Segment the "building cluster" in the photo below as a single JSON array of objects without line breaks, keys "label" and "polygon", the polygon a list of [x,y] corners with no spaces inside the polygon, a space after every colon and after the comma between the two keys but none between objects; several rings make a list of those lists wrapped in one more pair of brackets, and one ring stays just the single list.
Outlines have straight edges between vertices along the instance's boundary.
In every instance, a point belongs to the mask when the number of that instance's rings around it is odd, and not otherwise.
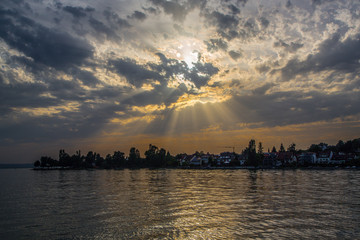
[{"label": "building cluster", "polygon": [[360,160],[358,156],[353,153],[343,153],[341,152],[335,153],[331,151],[324,151],[317,153],[309,152],[295,153],[286,151],[288,152],[265,153],[263,160],[263,165],[268,166],[282,167],[291,166],[309,166],[313,165],[318,166],[343,166],[347,164],[349,165],[355,160]]},{"label": "building cluster", "polygon": [[[266,152],[261,154],[257,153],[257,166],[272,168],[270,167],[290,167],[313,166],[345,166],[360,165],[360,155],[355,153],[349,153],[326,151],[322,151],[318,153],[308,152],[297,152],[284,151],[282,152]],[[248,154],[238,154],[234,152],[223,152],[219,154],[209,154],[211,153],[201,154],[197,153],[190,155],[184,154],[178,155],[179,166],[217,167],[238,166],[250,166],[252,165],[248,158]]]}]

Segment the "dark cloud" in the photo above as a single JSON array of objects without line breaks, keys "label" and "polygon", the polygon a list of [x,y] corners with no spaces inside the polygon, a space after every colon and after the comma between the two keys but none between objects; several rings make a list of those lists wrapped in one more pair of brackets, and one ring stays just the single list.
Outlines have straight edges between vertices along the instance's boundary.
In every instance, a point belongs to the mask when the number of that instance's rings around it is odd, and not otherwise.
[{"label": "dark cloud", "polygon": [[118,29],[127,28],[131,27],[131,26],[128,21],[120,17],[119,16],[118,14],[114,12],[110,9],[105,9],[103,12],[103,14],[108,22],[111,26],[111,28]]},{"label": "dark cloud", "polygon": [[219,34],[224,38],[229,41],[230,41],[235,38],[237,38],[241,35],[240,34],[238,31],[232,30],[226,31],[218,30],[218,34]]},{"label": "dark cloud", "polygon": [[23,56],[11,56],[8,60],[8,64],[21,66],[22,67],[26,70],[33,73],[34,74],[38,74],[48,70],[48,68],[49,67],[41,63],[33,61],[31,58]]},{"label": "dark cloud", "polygon": [[273,83],[267,83],[263,85],[264,86],[259,87],[254,90],[253,89],[253,94],[256,95],[264,95],[266,92],[268,90],[274,86],[276,85]]},{"label": "dark cloud", "polygon": [[237,3],[241,3],[244,8],[245,4],[249,1],[247,0],[237,0]]},{"label": "dark cloud", "polygon": [[46,82],[48,86],[46,91],[43,92],[45,93],[49,93],[58,99],[59,102],[60,100],[67,101],[85,101],[89,98],[91,98],[95,96],[90,97],[88,96],[89,92],[88,92],[81,87],[75,80],[71,81],[60,79],[46,79]]},{"label": "dark cloud", "polygon": [[267,28],[268,27],[270,23],[269,20],[268,21],[265,17],[261,17],[260,20],[260,24],[261,22],[262,27]]},{"label": "dark cloud", "polygon": [[144,7],[143,6],[143,10],[148,13],[153,14],[157,14],[158,12],[155,8],[151,7],[146,8]]},{"label": "dark cloud", "polygon": [[157,64],[149,63],[150,68],[159,73],[163,73],[164,77],[167,78],[173,77],[180,74],[186,74],[189,70],[189,69],[186,63],[182,61],[180,61],[176,59],[167,58],[164,54],[160,53],[157,53],[157,55],[160,59],[161,60],[161,64]]},{"label": "dark cloud", "polygon": [[251,18],[248,18],[244,23],[243,21],[241,29],[239,31],[239,38],[243,40],[247,41],[256,36],[259,32],[257,28],[256,27],[257,25],[255,19]]},{"label": "dark cloud", "polygon": [[229,4],[231,5],[228,5],[228,7],[232,14],[239,14],[240,13],[240,9],[234,5],[233,4]]},{"label": "dark cloud", "polygon": [[354,38],[348,37],[345,41],[340,41],[340,36],[336,34],[332,37],[328,39],[321,43],[318,49],[318,53],[308,55],[305,61],[301,61],[294,59],[290,60],[284,68],[280,69],[282,75],[285,79],[289,79],[294,77],[297,75],[301,75],[306,74],[310,72],[320,72],[326,70],[334,70],[343,72],[358,73],[360,72],[359,60],[360,58],[360,39],[358,35]]},{"label": "dark cloud", "polygon": [[239,23],[239,20],[235,17],[231,15],[227,15],[217,11],[213,11],[213,12],[207,14],[206,16],[210,24],[217,27],[220,30],[231,30],[237,27]]},{"label": "dark cloud", "polygon": [[162,63],[158,65],[159,64],[150,64],[152,69],[159,73],[164,72],[166,78],[175,77],[178,75],[182,75],[188,80],[194,83],[197,88],[206,85],[212,76],[218,73],[219,69],[210,63],[206,63],[198,62],[192,64],[194,65],[190,70],[185,62],[182,62],[175,59],[168,59],[164,54],[158,53]]},{"label": "dark cloud", "polygon": [[204,10],[207,4],[207,0],[189,0],[187,1],[188,9],[200,8],[200,10]]},{"label": "dark cloud", "polygon": [[74,66],[80,66],[89,58],[93,55],[93,48],[87,41],[73,37],[67,33],[54,29],[50,29],[36,23],[32,20],[18,14],[18,12],[2,10],[3,14],[0,15],[0,37],[10,46],[16,49],[32,59],[35,62],[61,70]]},{"label": "dark cloud", "polygon": [[[64,138],[69,138],[82,135],[86,137],[94,133],[89,132],[89,125],[94,123],[99,126],[106,122],[107,117],[105,114],[103,121],[92,122],[96,115],[94,107],[86,112],[83,106],[87,105],[86,100],[94,100],[101,96],[95,92],[92,94],[84,90],[74,81],[53,79],[51,75],[46,77],[39,73],[36,77],[37,82],[33,83],[15,83],[6,84],[2,82],[0,85],[0,110],[3,114],[0,118],[0,142],[7,141],[6,138],[17,142],[17,143],[29,141],[33,142],[48,141],[52,139],[56,136],[57,140]],[[39,108],[47,109],[53,107],[60,111],[42,115],[33,115],[26,112],[21,112],[23,108],[35,111]],[[74,111],[64,110],[63,107],[70,101],[79,103],[80,107],[79,111],[75,109]]]},{"label": "dark cloud", "polygon": [[131,15],[127,17],[131,19],[136,19],[140,21],[144,21],[146,18],[147,17],[146,14],[142,13],[144,12],[137,11],[133,11],[135,12]]},{"label": "dark cloud", "polygon": [[94,12],[95,10],[95,9],[90,7],[84,8],[80,7],[66,6],[62,8],[64,9],[63,10],[73,15],[74,18],[79,18],[86,17],[87,15],[87,13]]},{"label": "dark cloud", "polygon": [[102,22],[94,18],[90,18],[89,21],[91,27],[95,30],[97,34],[101,33],[106,35],[107,38],[113,40],[119,40],[120,38],[111,28],[107,26]]},{"label": "dark cloud", "polygon": [[126,58],[127,59],[124,59],[110,60],[109,63],[112,67],[114,71],[123,76],[127,79],[127,81],[133,85],[138,88],[142,86],[145,82],[146,83],[153,81],[158,80],[163,83],[163,77],[158,73],[154,71],[149,70],[144,66],[137,64],[134,60]]},{"label": "dark cloud", "polygon": [[74,69],[71,71],[71,75],[75,78],[79,80],[85,85],[94,87],[97,84],[101,82],[95,77],[93,73],[88,71],[78,69]]},{"label": "dark cloud", "polygon": [[162,8],[166,14],[168,14],[172,16],[174,20],[179,21],[183,21],[185,18],[188,12],[188,11],[185,6],[184,6],[180,4],[176,1],[157,0],[149,0],[156,6],[158,6]]},{"label": "dark cloud", "polygon": [[299,49],[303,47],[303,44],[301,43],[291,42],[288,44],[281,40],[278,41],[274,43],[274,47],[281,47],[285,49],[285,51],[293,53],[297,51]]},{"label": "dark cloud", "polygon": [[[354,103],[359,100],[359,96],[355,96],[354,94],[339,94],[329,95],[324,93],[316,92],[303,93],[288,91],[290,92],[277,92],[264,95],[264,90],[269,88],[272,85],[259,87],[262,88],[255,90],[253,95],[241,96],[236,96],[225,104],[231,109],[236,109],[235,112],[239,117],[242,122],[250,123],[263,122],[263,126],[269,127],[282,126],[293,124],[306,123],[320,121],[328,121],[338,117],[343,117],[359,113],[359,108],[356,107]],[[344,106],[349,106],[350,103],[352,107],[344,108]],[[240,113],[244,112],[248,113],[245,115]]]},{"label": "dark cloud", "polygon": [[149,91],[144,91],[137,94],[123,101],[123,104],[130,106],[145,106],[151,104],[155,104],[159,105],[164,104],[168,106],[172,103],[176,102],[180,96],[182,96],[186,90],[180,86],[177,88],[168,88],[167,86],[161,85],[155,85],[153,90]]},{"label": "dark cloud", "polygon": [[315,5],[320,5],[327,2],[332,2],[335,0],[311,0],[312,4]]},{"label": "dark cloud", "polygon": [[285,4],[286,8],[290,9],[291,8],[292,8],[293,5],[290,0],[289,0],[286,2],[286,6]]},{"label": "dark cloud", "polygon": [[224,39],[230,41],[236,38],[244,41],[248,41],[255,37],[259,36],[260,39],[266,35],[260,35],[261,32],[259,28],[259,24],[263,30],[269,26],[270,22],[264,15],[258,19],[252,17],[246,18],[247,17],[240,18],[239,16],[232,14],[227,14],[217,11],[212,12],[207,12],[203,14],[207,20],[206,24],[212,26],[216,27],[218,35],[219,35]]},{"label": "dark cloud", "polygon": [[242,53],[241,52],[237,52],[232,50],[228,52],[229,56],[234,60],[235,60],[239,59],[242,55]]},{"label": "dark cloud", "polygon": [[28,83],[20,84],[6,84],[2,82],[0,85],[0,105],[2,109],[6,109],[10,111],[14,108],[25,107],[34,107],[32,108],[41,107],[45,107],[59,104],[57,103],[59,102],[55,99],[45,97],[41,97],[41,94],[45,93],[47,89],[43,84],[32,84]]},{"label": "dark cloud", "polygon": [[112,70],[125,77],[127,81],[139,89],[144,83],[151,83],[155,81],[159,81],[161,86],[167,86],[166,82],[181,75],[187,80],[191,81],[198,88],[207,84],[213,75],[217,74],[219,70],[210,63],[205,63],[199,62],[193,63],[193,66],[190,70],[185,62],[174,59],[168,58],[164,55],[160,53],[156,53],[162,62],[160,64],[150,63],[143,65],[137,64],[133,59],[118,59],[109,61]]},{"label": "dark cloud", "polygon": [[205,41],[205,43],[207,46],[207,50],[210,51],[216,51],[221,50],[226,51],[228,47],[228,46],[227,42],[220,38],[218,39],[210,39],[209,41]]},{"label": "dark cloud", "polygon": [[219,70],[216,66],[215,68],[211,63],[206,63],[196,62],[198,63],[194,63],[194,67],[192,68],[191,72],[185,74],[186,77],[194,83],[197,88],[199,88],[202,86],[207,85],[211,77],[219,72]]},{"label": "dark cloud", "polygon": [[[58,113],[52,115],[30,116],[23,114],[21,121],[14,122],[8,121],[12,118],[9,118],[7,122],[6,119],[1,121],[0,130],[1,131],[0,142],[4,142],[8,139],[14,140],[18,143],[27,142],[37,143],[52,140],[58,141],[63,139],[84,138],[95,135],[112,117],[116,116],[115,111],[122,111],[124,108],[111,104],[99,104],[83,103],[81,107],[77,110],[71,111],[61,111]],[[65,102],[60,102],[60,104],[56,106],[61,108]]]},{"label": "dark cloud", "polygon": [[262,64],[258,66],[256,66],[256,70],[261,73],[269,72],[268,71],[272,68],[266,64]]}]

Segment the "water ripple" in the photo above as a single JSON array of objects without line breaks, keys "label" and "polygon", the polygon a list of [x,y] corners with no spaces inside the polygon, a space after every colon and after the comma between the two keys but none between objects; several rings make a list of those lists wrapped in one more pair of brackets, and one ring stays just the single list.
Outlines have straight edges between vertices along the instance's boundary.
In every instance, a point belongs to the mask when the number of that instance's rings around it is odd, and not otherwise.
[{"label": "water ripple", "polygon": [[279,170],[259,171],[237,170],[156,170],[140,169],[142,170],[59,171],[1,170],[0,221],[0,239],[239,239],[250,238],[273,239],[311,239],[315,238],[326,239],[360,239],[360,172],[340,170],[332,171],[283,171]]}]

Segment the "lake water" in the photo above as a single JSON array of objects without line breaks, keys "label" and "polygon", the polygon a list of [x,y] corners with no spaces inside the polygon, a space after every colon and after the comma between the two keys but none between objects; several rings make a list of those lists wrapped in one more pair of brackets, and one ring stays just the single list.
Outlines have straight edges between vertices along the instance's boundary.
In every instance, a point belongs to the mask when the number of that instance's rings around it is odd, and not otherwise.
[{"label": "lake water", "polygon": [[154,170],[144,169],[136,170],[56,171],[33,171],[29,169],[0,169],[0,239],[190,239],[237,239],[252,238],[285,239],[360,239],[360,171],[354,170],[266,170],[262,171],[236,170],[200,170],[166,169]]}]

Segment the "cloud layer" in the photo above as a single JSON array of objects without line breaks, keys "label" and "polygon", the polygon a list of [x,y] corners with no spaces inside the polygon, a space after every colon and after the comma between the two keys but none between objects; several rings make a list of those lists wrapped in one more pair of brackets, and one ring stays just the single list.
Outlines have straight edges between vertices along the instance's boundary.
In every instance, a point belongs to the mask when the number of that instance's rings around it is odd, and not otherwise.
[{"label": "cloud layer", "polygon": [[[246,130],[250,137],[268,139],[264,129],[284,128],[300,124],[305,128],[319,123],[328,124],[343,124],[344,137],[351,137],[348,132],[359,133],[360,48],[360,3],[356,1],[343,1],[227,0],[222,1],[190,0],[175,1],[152,0],[135,2],[106,0],[100,4],[96,1],[6,1],[0,2],[0,133],[0,147],[4,153],[4,161],[15,161],[11,149],[17,147],[22,151],[32,151],[34,155],[39,154],[42,145],[60,148],[64,142],[80,146],[93,146],[101,151],[106,149],[98,140],[113,146],[115,141],[125,138],[133,139],[131,144],[145,144],[143,140],[167,142],[159,139],[173,139],[167,145],[176,152],[188,150],[173,146],[178,141],[182,141],[189,135],[200,136],[210,131],[221,138],[222,134],[232,132],[227,139],[232,144],[245,144],[241,142],[232,143],[239,132]],[[332,142],[335,136],[328,133],[312,131],[313,136],[301,136],[305,139],[320,139]],[[283,132],[279,139],[297,138],[297,134]],[[201,139],[210,146],[216,143],[213,136]],[[125,142],[125,152],[130,142]]]}]

